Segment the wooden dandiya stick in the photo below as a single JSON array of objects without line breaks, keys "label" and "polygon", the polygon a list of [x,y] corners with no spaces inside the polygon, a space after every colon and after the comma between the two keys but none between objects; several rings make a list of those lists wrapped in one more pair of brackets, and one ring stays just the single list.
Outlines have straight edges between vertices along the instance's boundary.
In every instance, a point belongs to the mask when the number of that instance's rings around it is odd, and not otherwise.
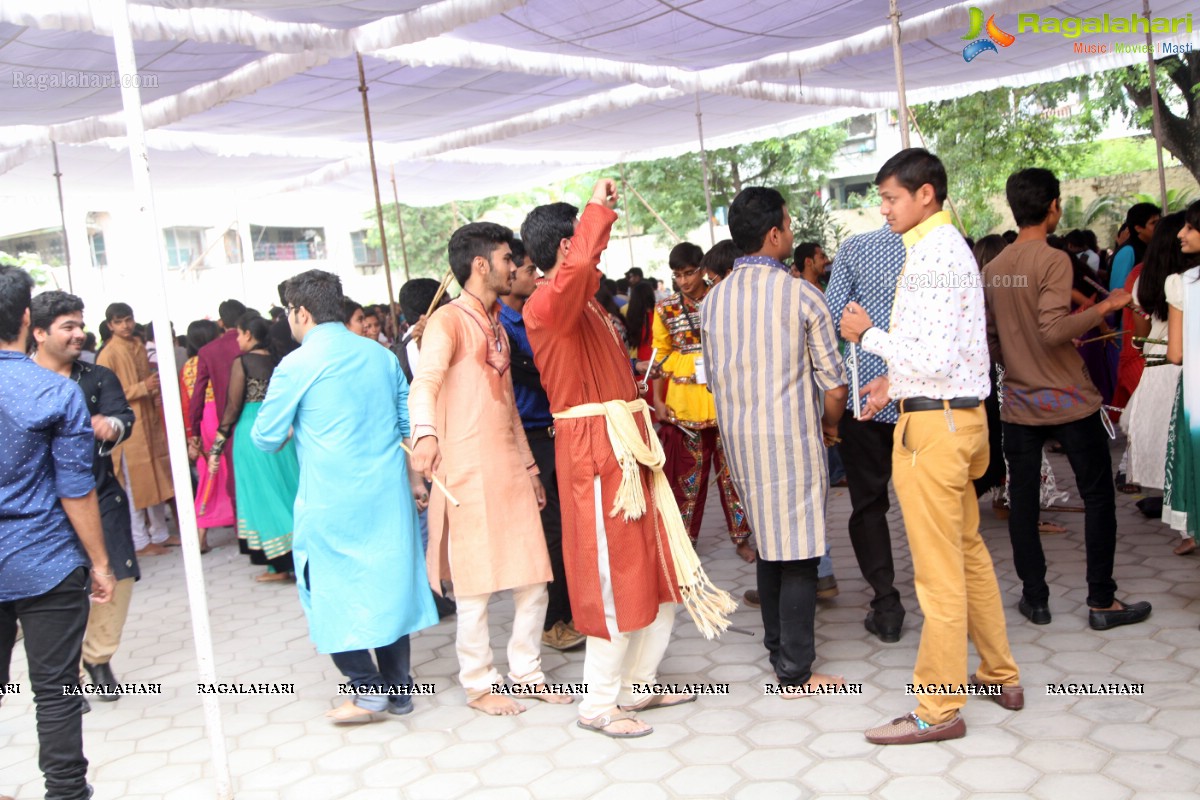
[{"label": "wooden dandiya stick", "polygon": [[[1083,280],[1103,294],[1105,297],[1112,293],[1104,286],[1088,276],[1083,276]],[[1150,315],[1138,306],[1132,304],[1127,307],[1135,314],[1144,319],[1150,319]]]},{"label": "wooden dandiya stick", "polygon": [[[450,503],[456,507],[461,507],[460,503],[454,496],[436,476],[431,474],[432,482],[443,494]],[[401,442],[400,446],[410,458],[415,458],[413,451],[405,444]]]},{"label": "wooden dandiya stick", "polygon": [[1115,331],[1105,334],[1080,341],[1078,345],[1083,345],[1089,343],[1111,339],[1118,337],[1126,333],[1127,331],[1122,330],[1120,331]]},{"label": "wooden dandiya stick", "polygon": [[454,277],[452,269],[449,269],[443,279],[426,313],[426,316],[433,313],[448,289],[450,284]]},{"label": "wooden dandiya stick", "polygon": [[1145,344],[1152,344],[1165,346],[1169,343],[1165,340],[1146,337],[1139,337],[1136,336],[1131,339],[1135,342],[1141,342]]}]

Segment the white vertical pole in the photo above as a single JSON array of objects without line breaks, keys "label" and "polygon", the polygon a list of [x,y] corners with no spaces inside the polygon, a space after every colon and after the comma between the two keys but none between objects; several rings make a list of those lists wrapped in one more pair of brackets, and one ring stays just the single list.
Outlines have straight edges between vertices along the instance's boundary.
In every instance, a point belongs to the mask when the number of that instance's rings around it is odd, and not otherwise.
[{"label": "white vertical pole", "polygon": [[715,246],[715,237],[712,199],[710,187],[709,166],[706,150],[704,144],[702,121],[702,115],[699,90],[696,94],[696,110],[695,114],[697,122],[698,137],[703,171],[703,182],[710,239],[710,247]]},{"label": "white vertical pole", "polygon": [[1157,166],[1159,182],[1162,212],[1165,216],[1169,212],[1163,153],[1163,136],[1161,120],[1160,99],[1157,84],[1157,73],[1153,47],[1149,25],[1151,18],[1149,0],[1143,0],[1143,13],[1147,21],[1146,37],[1148,58],[1148,70],[1152,108],[1153,132],[1156,143]]},{"label": "white vertical pole", "polygon": [[[110,0],[113,35],[134,185],[135,229],[139,238],[142,262],[153,267],[157,278],[146,281],[153,301],[152,318],[158,347],[158,358],[174,488],[177,502],[186,580],[200,680],[206,683],[217,682],[195,514],[191,513],[192,491],[175,358],[168,307],[166,277],[154,204],[138,82],[138,73],[126,0]],[[213,694],[200,695],[204,711],[218,800],[233,800],[233,791],[218,698]]]},{"label": "white vertical pole", "polygon": [[902,148],[907,150],[910,146],[909,111],[907,103],[901,40],[900,15],[897,0],[889,0],[889,15],[891,22],[893,53],[898,92],[898,119]]}]

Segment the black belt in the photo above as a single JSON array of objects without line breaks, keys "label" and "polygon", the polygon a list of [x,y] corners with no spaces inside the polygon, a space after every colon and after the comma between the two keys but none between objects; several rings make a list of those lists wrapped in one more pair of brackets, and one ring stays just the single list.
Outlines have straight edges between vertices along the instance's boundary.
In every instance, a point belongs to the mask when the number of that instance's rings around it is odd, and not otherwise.
[{"label": "black belt", "polygon": [[978,407],[982,401],[975,397],[959,397],[946,400],[923,397],[904,398],[899,401],[901,413],[922,411],[941,410],[947,407],[954,409],[965,409]]},{"label": "black belt", "polygon": [[546,438],[553,439],[555,436],[555,427],[553,425],[546,427],[526,428],[525,432],[528,439],[542,439]]}]

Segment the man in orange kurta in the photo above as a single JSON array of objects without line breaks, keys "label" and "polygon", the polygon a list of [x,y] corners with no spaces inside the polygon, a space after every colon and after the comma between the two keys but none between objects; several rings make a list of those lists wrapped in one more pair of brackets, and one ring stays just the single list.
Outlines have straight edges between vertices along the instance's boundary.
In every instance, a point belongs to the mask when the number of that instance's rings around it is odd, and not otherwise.
[{"label": "man in orange kurta", "polygon": [[515,269],[511,254],[512,231],[495,223],[471,223],[454,232],[449,243],[450,264],[463,290],[462,296],[430,317],[422,337],[421,359],[410,390],[409,401],[414,447],[413,466],[428,477],[435,474],[462,505],[454,507],[439,490],[430,498],[427,564],[431,586],[439,593],[443,579],[453,580],[457,604],[457,648],[461,678],[470,706],[493,715],[518,714],[525,706],[492,688],[504,684],[492,661],[487,609],[491,593],[512,590],[516,613],[508,648],[509,676],[518,695],[555,703],[571,703],[570,696],[547,691],[540,662],[541,634],[548,601],[546,586],[552,574],[539,514],[546,497],[517,410],[511,381],[509,344],[500,323],[498,295],[510,293]]},{"label": "man in orange kurta", "polygon": [[[637,519],[609,515],[622,477],[603,416],[556,420],[556,456],[563,522],[563,552],[576,628],[588,636],[584,673],[589,691],[580,706],[580,726],[612,736],[641,736],[652,730],[630,712],[693,700],[695,695],[635,695],[633,685],[653,684],[669,639],[680,596],[660,511],[654,506],[647,467],[637,467],[648,509]],[[615,219],[616,187],[608,179],[600,181],[577,224],[577,208],[561,202],[532,210],[522,226],[521,237],[528,254],[547,276],[525,305],[524,316],[534,357],[555,416],[584,404],[638,400],[639,393],[624,346],[595,297],[602,276],[597,267]],[[639,416],[636,423],[645,442],[656,435]]]},{"label": "man in orange kurta", "polygon": [[162,543],[168,540],[166,505],[174,496],[160,390],[159,375],[150,364],[145,346],[135,334],[133,312],[126,303],[113,303],[106,310],[106,320],[114,335],[97,356],[97,363],[112,370],[117,376],[135,415],[134,431],[127,440],[113,449],[112,454],[116,474],[127,494],[131,510],[131,529],[137,555],[155,555],[167,552]]}]

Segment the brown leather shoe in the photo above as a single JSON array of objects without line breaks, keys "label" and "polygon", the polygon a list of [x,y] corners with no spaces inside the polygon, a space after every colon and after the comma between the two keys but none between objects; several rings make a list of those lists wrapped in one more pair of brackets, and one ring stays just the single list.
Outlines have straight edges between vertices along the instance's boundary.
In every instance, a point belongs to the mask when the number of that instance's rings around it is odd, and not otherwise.
[{"label": "brown leather shoe", "polygon": [[756,589],[746,590],[743,596],[743,601],[746,606],[750,608],[760,608],[761,606],[759,593]]},{"label": "brown leather shoe", "polygon": [[1196,550],[1197,546],[1195,540],[1189,537],[1187,538],[1182,538],[1177,546],[1173,549],[1173,553],[1180,556],[1187,555]]},{"label": "brown leather shoe", "polygon": [[949,721],[933,725],[926,724],[913,712],[903,717],[895,719],[888,723],[866,731],[865,736],[869,742],[882,745],[895,745],[912,744],[961,738],[966,735],[966,726],[961,714],[957,714]]},{"label": "brown leather shoe", "polygon": [[1009,685],[983,683],[976,675],[972,675],[969,680],[970,684],[977,687],[990,686],[999,686],[1001,691],[997,694],[988,694],[983,696],[1008,710],[1017,711],[1024,708],[1024,698],[1023,689],[1019,684]]},{"label": "brown leather shoe", "polygon": [[544,632],[541,640],[543,645],[559,651],[567,651],[582,646],[586,641],[586,637],[580,633],[570,624],[560,620],[549,630]]}]

